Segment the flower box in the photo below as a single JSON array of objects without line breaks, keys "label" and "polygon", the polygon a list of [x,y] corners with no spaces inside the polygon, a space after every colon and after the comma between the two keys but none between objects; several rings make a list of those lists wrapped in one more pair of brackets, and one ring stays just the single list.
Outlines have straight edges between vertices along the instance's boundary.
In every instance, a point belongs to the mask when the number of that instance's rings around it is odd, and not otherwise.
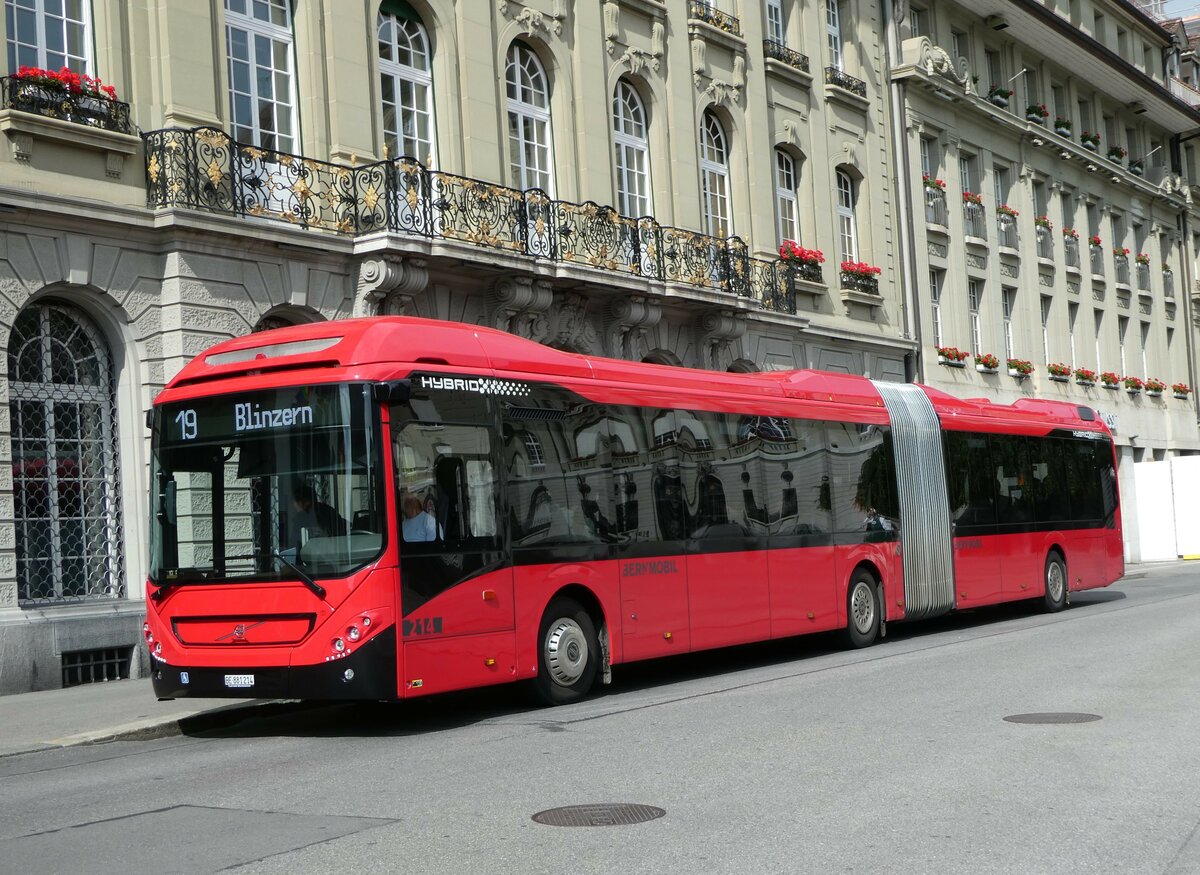
[{"label": "flower box", "polygon": [[1140,395],[1142,390],[1135,388],[1130,388],[1126,390],[1130,396],[1136,396]]},{"label": "flower box", "polygon": [[1180,400],[1189,400],[1189,394],[1185,392],[1173,392],[1173,397]]},{"label": "flower box", "polygon": [[965,361],[951,359],[944,356],[938,355],[938,363],[945,366],[955,368],[965,369],[966,365]]},{"label": "flower box", "polygon": [[1080,378],[1076,378],[1076,384],[1086,388],[1094,387],[1096,381],[1092,380],[1088,380]]},{"label": "flower box", "polygon": [[1163,393],[1162,390],[1156,390],[1146,389],[1145,393],[1147,397],[1156,398],[1161,397]]},{"label": "flower box", "polygon": [[1070,381],[1070,375],[1064,374],[1050,374],[1049,377],[1050,381],[1057,382],[1065,383]]},{"label": "flower box", "polygon": [[1009,376],[1021,380],[1026,379],[1029,375],[1015,368],[1010,367],[1007,372]]},{"label": "flower box", "polygon": [[1118,383],[1101,382],[1101,386],[1105,389],[1111,390],[1115,390],[1119,388]]},{"label": "flower box", "polygon": [[1069,138],[1072,136],[1072,132],[1070,128],[1059,126],[1055,126],[1055,132],[1061,136]]},{"label": "flower box", "polygon": [[975,367],[978,372],[985,374],[998,374],[998,367],[991,367],[981,364],[976,364]]}]

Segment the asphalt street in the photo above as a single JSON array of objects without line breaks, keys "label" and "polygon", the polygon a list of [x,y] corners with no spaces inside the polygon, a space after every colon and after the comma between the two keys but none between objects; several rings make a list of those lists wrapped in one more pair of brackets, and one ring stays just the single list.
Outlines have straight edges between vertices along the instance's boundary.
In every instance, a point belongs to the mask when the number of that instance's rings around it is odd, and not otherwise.
[{"label": "asphalt street", "polygon": [[[511,687],[394,705],[266,705],[235,725],[194,727],[181,736],[54,749],[0,759],[0,872],[207,872],[318,873],[337,871],[521,873],[1082,872],[1197,873],[1200,862],[1200,567],[1176,567],[1074,597],[1067,612],[1047,616],[1031,604],[984,609],[920,624],[890,626],[887,641],[864,651],[846,651],[834,635],[791,640],[616,669],[613,686],[584,704],[535,710]],[[658,807],[663,816],[633,825],[566,827],[541,825],[531,817],[549,808],[624,802]],[[1052,714],[1093,715],[1086,723],[1019,723],[1005,717]]]}]

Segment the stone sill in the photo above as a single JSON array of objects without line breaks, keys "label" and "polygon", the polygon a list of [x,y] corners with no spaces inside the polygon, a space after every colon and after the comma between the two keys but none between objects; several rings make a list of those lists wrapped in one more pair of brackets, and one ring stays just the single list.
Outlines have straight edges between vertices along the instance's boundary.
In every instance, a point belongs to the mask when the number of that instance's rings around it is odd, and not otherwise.
[{"label": "stone sill", "polygon": [[1056,264],[1052,258],[1045,258],[1039,256],[1038,261],[1039,267],[1047,268],[1051,271],[1055,270]]},{"label": "stone sill", "polygon": [[969,246],[985,250],[989,250],[990,247],[986,238],[968,236],[970,235],[964,237],[964,241],[967,246]]},{"label": "stone sill", "polygon": [[743,36],[729,33],[700,19],[688,18],[688,33],[695,38],[702,38],[708,42],[723,46],[736,53],[746,53],[747,42]]},{"label": "stone sill", "polygon": [[1065,270],[1066,268],[1067,273],[1075,275],[1077,277],[1082,277],[1082,272],[1080,266],[1066,265]]},{"label": "stone sill", "polygon": [[855,303],[874,308],[880,308],[884,305],[881,295],[862,292],[856,290],[842,288],[840,291],[841,300],[845,303]]},{"label": "stone sill", "polygon": [[1149,300],[1153,300],[1153,295],[1151,291],[1147,290],[1139,289],[1137,293],[1139,299]]},{"label": "stone sill", "polygon": [[825,83],[825,96],[827,101],[839,102],[850,108],[859,110],[865,114],[870,110],[871,101],[835,84]]},{"label": "stone sill", "polygon": [[662,0],[620,0],[621,5],[627,6],[639,11],[653,19],[666,17],[666,10],[661,1]]},{"label": "stone sill", "polygon": [[0,110],[0,129],[9,137],[14,159],[25,163],[31,160],[35,140],[43,140],[106,154],[106,174],[111,177],[121,177],[125,158],[137,153],[143,144],[140,137],[10,109]]},{"label": "stone sill", "polygon": [[806,294],[811,295],[814,299],[825,296],[828,292],[828,288],[825,284],[797,278],[794,282],[795,290],[797,294]]},{"label": "stone sill", "polygon": [[775,76],[785,81],[789,81],[806,89],[810,88],[813,78],[812,74],[772,57],[764,58],[766,72]]},{"label": "stone sill", "polygon": [[999,246],[998,249],[1000,256],[1013,260],[1019,261],[1021,257],[1018,249],[1004,246]]},{"label": "stone sill", "polygon": [[937,234],[944,237],[950,237],[950,232],[948,226],[938,224],[929,222],[926,223],[927,232]]}]

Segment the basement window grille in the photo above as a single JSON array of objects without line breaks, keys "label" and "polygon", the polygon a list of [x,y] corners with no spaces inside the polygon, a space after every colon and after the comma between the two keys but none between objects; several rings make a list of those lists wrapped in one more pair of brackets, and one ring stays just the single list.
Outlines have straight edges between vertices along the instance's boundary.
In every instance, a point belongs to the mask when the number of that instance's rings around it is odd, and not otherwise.
[{"label": "basement window grille", "polygon": [[66,688],[85,684],[98,683],[129,678],[133,647],[128,646],[66,652],[62,653],[62,686]]}]

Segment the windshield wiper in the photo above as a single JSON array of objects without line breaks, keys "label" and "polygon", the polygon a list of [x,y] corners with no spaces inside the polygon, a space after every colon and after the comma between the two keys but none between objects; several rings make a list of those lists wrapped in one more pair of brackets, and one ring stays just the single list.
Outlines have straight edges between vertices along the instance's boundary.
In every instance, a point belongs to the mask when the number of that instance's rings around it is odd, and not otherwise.
[{"label": "windshield wiper", "polygon": [[326,591],[321,585],[316,582],[314,578],[279,552],[272,550],[268,554],[280,561],[293,571],[306,586],[319,598],[324,599],[326,595]]}]

